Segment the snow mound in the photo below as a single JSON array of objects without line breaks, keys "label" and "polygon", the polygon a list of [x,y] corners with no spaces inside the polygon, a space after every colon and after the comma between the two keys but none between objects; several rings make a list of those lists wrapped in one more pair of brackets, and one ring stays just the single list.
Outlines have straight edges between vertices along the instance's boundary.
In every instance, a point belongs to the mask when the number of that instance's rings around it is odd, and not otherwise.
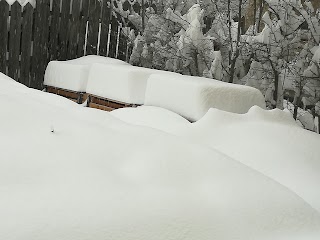
[{"label": "snow mound", "polygon": [[165,77],[168,75],[177,75],[174,73],[170,72],[151,69],[139,67],[130,67],[124,66],[110,65],[94,64],[91,68],[89,75],[89,77],[87,89],[87,93],[106,98],[126,103],[133,104],[144,104],[146,87],[150,75],[156,73],[160,74]]},{"label": "snow mound", "polygon": [[[6,81],[0,81],[0,107],[2,115],[0,119],[0,215],[3,220],[0,225],[0,239],[13,240],[50,240],[57,239],[80,240],[86,239],[149,240],[177,239],[190,240],[231,240],[262,240],[271,239],[318,240],[320,236],[320,215],[299,197],[281,184],[215,150],[191,141],[149,128],[145,128],[123,123],[105,112],[81,107],[76,104],[56,105],[56,99],[63,98],[16,85]],[[301,176],[294,181],[304,182],[306,176]],[[252,140],[248,144],[255,144],[258,139],[246,138]],[[265,126],[265,133],[269,134],[270,126]],[[232,136],[225,127],[226,136]],[[255,161],[260,162],[259,156],[255,155]]]},{"label": "snow mound", "polygon": [[132,124],[149,127],[164,131],[169,133],[177,127],[185,126],[190,124],[186,119],[173,112],[162,108],[149,106],[141,106],[137,108],[125,108],[114,110],[110,114],[123,121]]},{"label": "snow mound", "polygon": [[175,112],[193,121],[197,121],[205,115],[210,108],[215,108],[226,111],[238,113],[246,113],[252,106],[256,105],[265,108],[265,103],[264,98],[260,91],[254,88],[238,85],[226,83],[220,81],[197,77],[174,75],[165,77],[157,74],[150,76],[147,86],[145,104],[148,105],[162,107]]},{"label": "snow mound", "polygon": [[106,57],[96,56],[90,55],[76,59],[65,61],[51,61],[48,65],[45,74],[44,81],[44,85],[65,89],[78,92],[86,92],[87,83],[88,81],[89,71],[92,64],[97,63],[108,65],[117,65],[130,66],[130,65],[120,60]]},{"label": "snow mound", "polygon": [[172,133],[205,145],[218,150],[252,168],[275,180],[294,192],[320,212],[320,190],[319,186],[320,180],[320,138],[317,134],[304,130],[298,126],[288,112],[277,110],[268,111],[254,107],[246,114],[237,114],[221,111],[216,109],[212,109],[199,121],[195,123],[190,127],[177,129]]}]

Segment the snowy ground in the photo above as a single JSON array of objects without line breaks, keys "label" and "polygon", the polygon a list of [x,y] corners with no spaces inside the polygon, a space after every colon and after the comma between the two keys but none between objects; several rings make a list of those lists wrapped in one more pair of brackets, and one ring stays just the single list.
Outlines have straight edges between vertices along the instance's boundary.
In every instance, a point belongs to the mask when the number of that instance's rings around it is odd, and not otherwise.
[{"label": "snowy ground", "polygon": [[86,239],[103,240],[107,239],[124,240],[166,240],[171,239],[196,240],[243,240],[281,240],[320,240],[320,191],[318,186],[320,166],[320,136],[300,128],[282,111],[267,112],[254,106],[248,114],[240,115],[212,109],[201,121],[192,124],[170,111],[153,107],[118,110],[110,113],[82,107],[64,98],[27,88],[0,74],[0,107],[1,111],[0,126],[0,239],[13,240],[81,240]]}]

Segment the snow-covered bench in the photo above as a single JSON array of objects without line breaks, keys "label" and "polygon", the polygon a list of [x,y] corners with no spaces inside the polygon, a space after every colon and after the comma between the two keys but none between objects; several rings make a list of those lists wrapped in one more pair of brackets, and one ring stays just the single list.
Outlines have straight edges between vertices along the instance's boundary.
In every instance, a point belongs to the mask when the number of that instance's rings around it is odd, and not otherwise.
[{"label": "snow-covered bench", "polygon": [[105,65],[121,65],[130,66],[129,64],[120,60],[111,58],[91,55],[83,57],[77,59],[65,61],[50,61],[45,72],[44,85],[47,91],[53,93],[66,97],[78,102],[78,103],[82,103],[85,99],[87,83],[88,79],[89,71],[93,63],[99,63]]},{"label": "snow-covered bench", "polygon": [[92,65],[89,74],[87,88],[87,93],[89,94],[88,103],[89,107],[93,107],[110,111],[111,110],[123,107],[144,105],[146,87],[149,76],[156,73],[165,78],[168,76],[177,75],[176,73],[132,66],[131,67],[119,65],[105,65],[97,63]]},{"label": "snow-covered bench", "polygon": [[164,77],[163,75],[154,74],[149,77],[145,99],[145,105],[148,105],[162,107],[177,113],[191,121],[196,121],[203,117],[211,107],[226,111],[236,113],[246,113],[252,106],[256,105],[265,109],[265,101],[263,96],[260,91],[254,88],[240,85],[232,84],[206,78],[194,77],[179,75],[173,75]]}]

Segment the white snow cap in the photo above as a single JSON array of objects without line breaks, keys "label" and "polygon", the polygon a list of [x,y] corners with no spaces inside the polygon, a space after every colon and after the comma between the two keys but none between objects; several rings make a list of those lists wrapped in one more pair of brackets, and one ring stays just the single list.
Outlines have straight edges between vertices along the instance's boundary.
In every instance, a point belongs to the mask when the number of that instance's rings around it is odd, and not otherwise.
[{"label": "white snow cap", "polygon": [[151,69],[139,67],[132,67],[115,65],[111,65],[93,64],[90,71],[87,89],[87,93],[106,98],[131,104],[144,104],[145,100],[145,93],[148,79],[151,74],[157,73],[165,77],[171,75],[179,75],[174,73],[170,72]]},{"label": "white snow cap", "polygon": [[204,78],[178,75],[174,76],[164,76],[157,74],[152,74],[149,79],[146,94],[145,104],[148,105],[162,107],[177,113],[192,121],[196,121],[203,117],[211,107],[226,111],[237,113],[246,113],[252,106],[256,105],[265,108],[265,101],[263,96],[259,90],[250,87],[227,83],[215,80]]},{"label": "white snow cap", "polygon": [[65,61],[51,61],[48,65],[45,74],[44,81],[44,85],[70,90],[78,92],[86,92],[88,77],[90,68],[93,63],[100,63],[106,65],[121,65],[130,66],[129,64],[123,61],[116,59],[106,57],[90,55],[76,59]]}]

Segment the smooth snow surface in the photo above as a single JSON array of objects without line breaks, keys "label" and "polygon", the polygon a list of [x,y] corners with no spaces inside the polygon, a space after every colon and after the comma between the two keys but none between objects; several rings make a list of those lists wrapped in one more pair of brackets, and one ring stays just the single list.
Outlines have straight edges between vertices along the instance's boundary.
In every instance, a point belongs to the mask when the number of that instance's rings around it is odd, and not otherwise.
[{"label": "smooth snow surface", "polygon": [[76,59],[65,61],[51,61],[48,65],[45,74],[44,85],[51,86],[74,91],[79,92],[86,92],[87,85],[90,67],[96,63],[104,64],[104,66],[109,65],[116,65],[131,66],[128,64],[120,60],[111,58],[91,55],[87,56]]},{"label": "smooth snow surface", "polygon": [[144,104],[147,84],[149,76],[152,74],[157,73],[163,78],[170,75],[179,75],[174,73],[170,72],[138,67],[130,67],[126,66],[94,64],[91,68],[89,75],[89,77],[87,89],[87,93],[106,98],[126,103],[135,104]]},{"label": "smooth snow surface", "polygon": [[[276,122],[268,124],[268,120],[261,121],[258,114],[250,130],[250,124],[246,126],[238,115],[221,113],[213,117],[210,112],[203,122],[199,122],[199,141],[158,131],[147,127],[141,127],[125,123],[105,112],[82,107],[58,96],[30,89],[3,78],[0,82],[0,107],[2,115],[0,119],[0,239],[11,240],[81,240],[85,239],[104,240],[108,239],[125,240],[162,240],[167,239],[196,240],[267,240],[316,240],[320,239],[320,214],[309,206],[304,200],[288,188],[259,172],[223,154],[211,147],[205,139],[212,141],[220,149],[234,149],[234,155],[242,151],[236,144],[250,146],[246,153],[249,160],[254,160],[259,163],[264,152],[256,148],[260,139],[260,146],[268,144],[271,137],[276,144],[270,143],[270,154],[275,157],[279,151],[291,157],[297,147],[303,144],[306,158],[318,141],[318,136],[303,132],[297,127]],[[275,131],[286,132],[290,137],[290,142],[282,142],[271,134]],[[294,161],[278,168],[284,176],[293,176],[291,165]],[[301,174],[295,181],[304,184],[308,176]],[[303,139],[294,140],[290,133],[297,134]],[[238,123],[248,131],[236,128]],[[257,139],[258,133],[262,133],[261,138]],[[234,122],[234,126],[227,123]]]},{"label": "smooth snow surface", "polygon": [[[152,121],[152,113],[148,108],[141,112],[137,109],[122,109],[120,114],[115,114],[115,116],[126,122],[139,125],[152,127],[190,140],[218,150],[275,180],[287,187],[293,191],[320,212],[320,147],[320,136],[302,129],[294,121],[291,113],[278,110],[266,111],[258,107],[254,107],[246,114],[237,114],[225,112],[215,109],[211,109],[202,119],[195,123],[191,124],[177,122],[174,117],[166,117],[167,121],[164,125],[162,121]],[[144,120],[148,112],[149,111],[149,120]],[[154,116],[155,119],[162,119],[158,116]]]},{"label": "smooth snow surface", "polygon": [[124,108],[115,110],[111,112],[111,116],[112,115],[125,122],[132,124],[154,128],[160,130],[167,132],[171,132],[178,127],[184,126],[188,126],[190,123],[186,119],[182,117],[177,114],[165,109],[157,107],[147,106],[141,106],[137,108]]},{"label": "smooth snow surface", "polygon": [[265,101],[263,96],[259,90],[250,87],[226,83],[219,81],[205,78],[176,75],[167,76],[166,78],[158,74],[154,74],[149,77],[146,93],[145,105],[162,107],[175,112],[188,119],[193,121],[197,121],[205,115],[210,108],[215,108],[226,111],[238,113],[246,113],[252,106],[256,105],[265,108]]},{"label": "smooth snow surface", "polygon": [[297,125],[293,119],[290,113],[279,110],[266,111],[254,106],[248,113],[243,115],[224,112],[216,109],[211,109],[204,118],[187,128],[181,128],[171,132],[177,135],[185,137],[198,143],[202,143],[214,149],[218,150],[248,166],[260,172],[282,184],[294,192],[306,201],[314,208],[320,212],[320,189],[319,185],[320,181],[320,135],[304,130]]}]

